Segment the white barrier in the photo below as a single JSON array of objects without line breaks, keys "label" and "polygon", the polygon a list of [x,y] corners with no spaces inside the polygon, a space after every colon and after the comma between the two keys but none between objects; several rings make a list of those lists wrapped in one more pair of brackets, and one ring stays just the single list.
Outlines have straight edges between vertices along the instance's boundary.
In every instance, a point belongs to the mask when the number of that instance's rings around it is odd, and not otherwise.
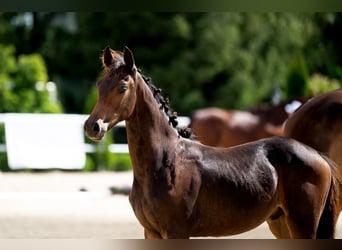
[{"label": "white barrier", "polygon": [[84,135],[82,131],[81,118],[77,115],[43,114],[21,114],[11,113],[4,116],[5,131],[6,147],[8,164],[11,169],[31,168],[40,169],[50,168],[71,169],[80,169],[84,167],[86,161],[86,157],[84,149]]}]

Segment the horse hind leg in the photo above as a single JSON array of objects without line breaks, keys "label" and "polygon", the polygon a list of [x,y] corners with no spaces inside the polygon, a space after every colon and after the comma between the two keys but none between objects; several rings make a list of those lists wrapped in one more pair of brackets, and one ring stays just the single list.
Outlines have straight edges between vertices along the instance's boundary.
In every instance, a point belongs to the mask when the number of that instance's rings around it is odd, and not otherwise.
[{"label": "horse hind leg", "polygon": [[144,231],[144,235],[145,239],[162,239],[162,235],[161,237],[160,233],[157,232],[152,230],[149,230],[145,228]]},{"label": "horse hind leg", "polygon": [[318,225],[319,217],[318,215],[316,219],[315,216],[305,215],[307,216],[293,215],[289,215],[285,217],[286,225],[287,223],[288,227],[290,236],[290,238],[295,239],[315,239],[316,237],[316,233]]},{"label": "horse hind leg", "polygon": [[273,218],[267,220],[267,222],[270,230],[275,237],[279,239],[291,239],[289,238],[298,239],[311,239],[315,238],[317,225],[313,225],[316,224],[311,222],[315,219],[311,219],[306,216],[303,217],[298,215],[292,216],[294,215],[286,215],[284,214],[275,219]]},{"label": "horse hind leg", "polygon": [[267,220],[267,224],[268,224],[270,230],[275,237],[279,239],[287,239],[291,238],[290,233],[287,226],[284,213],[282,209],[280,208],[278,208],[276,212]]},{"label": "horse hind leg", "polygon": [[340,211],[340,194],[339,183],[336,170],[334,163],[327,158],[323,157],[330,166],[330,171],[323,171],[320,180],[320,182],[316,182],[316,185],[312,184],[307,184],[302,186],[302,189],[306,195],[302,196],[304,202],[305,200],[309,206],[313,209],[308,212],[307,216],[305,213],[304,221],[308,226],[315,230],[315,234],[314,237],[316,238],[335,239],[335,233],[336,225]]},{"label": "horse hind leg", "polygon": [[[288,203],[287,211],[285,213],[285,220],[289,230],[291,238],[310,239],[315,239],[317,236],[317,231],[322,213],[324,209],[326,199],[328,195],[329,187],[324,185],[320,186],[317,186],[307,183],[302,185],[295,195],[287,198],[289,202]],[[328,192],[324,192],[325,189]]]},{"label": "horse hind leg", "polygon": [[155,231],[153,230],[149,230],[145,228],[144,231],[144,235],[145,239],[189,239],[190,237],[189,233],[185,232],[184,231],[180,229],[181,230],[172,229],[174,230],[169,229],[167,230],[163,230],[160,232]]}]

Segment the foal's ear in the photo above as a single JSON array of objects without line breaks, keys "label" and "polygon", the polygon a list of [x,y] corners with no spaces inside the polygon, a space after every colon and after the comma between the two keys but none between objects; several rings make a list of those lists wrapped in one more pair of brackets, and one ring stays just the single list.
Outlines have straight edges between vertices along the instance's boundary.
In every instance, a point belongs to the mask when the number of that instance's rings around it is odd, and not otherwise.
[{"label": "foal's ear", "polygon": [[111,50],[109,46],[108,46],[104,49],[102,58],[103,62],[103,65],[106,67],[108,67],[113,64],[114,60],[113,61],[113,56],[111,52]]},{"label": "foal's ear", "polygon": [[134,67],[135,64],[134,59],[133,53],[131,51],[126,45],[123,50],[124,56],[124,60],[126,67],[129,71],[132,71]]}]

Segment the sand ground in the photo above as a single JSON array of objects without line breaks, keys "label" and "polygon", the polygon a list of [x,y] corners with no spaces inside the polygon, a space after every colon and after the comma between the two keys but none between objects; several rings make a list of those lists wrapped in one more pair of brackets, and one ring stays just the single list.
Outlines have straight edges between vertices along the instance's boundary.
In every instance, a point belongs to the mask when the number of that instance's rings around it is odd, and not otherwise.
[{"label": "sand ground", "polygon": [[[114,186],[121,187],[130,186],[132,182],[132,172],[122,172],[118,173],[108,172],[85,173],[56,171],[45,173],[0,173],[0,239],[143,239],[143,230],[134,215],[128,200],[128,196],[119,194],[113,195],[108,188]],[[246,233],[224,238],[245,239],[274,239],[265,222],[257,228]],[[337,238],[342,238],[342,222],[340,218],[337,228]]]}]

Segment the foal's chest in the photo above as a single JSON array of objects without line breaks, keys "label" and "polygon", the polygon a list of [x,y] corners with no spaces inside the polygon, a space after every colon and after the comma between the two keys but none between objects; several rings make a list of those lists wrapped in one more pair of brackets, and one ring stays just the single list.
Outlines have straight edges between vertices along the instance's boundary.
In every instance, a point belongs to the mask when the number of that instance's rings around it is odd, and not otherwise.
[{"label": "foal's chest", "polygon": [[129,198],[129,199],[135,215],[140,223],[143,227],[150,230],[154,230],[158,229],[158,221],[160,220],[161,216],[155,203],[153,203],[149,197],[150,196],[146,196],[142,190],[138,188],[134,188],[134,184]]}]

